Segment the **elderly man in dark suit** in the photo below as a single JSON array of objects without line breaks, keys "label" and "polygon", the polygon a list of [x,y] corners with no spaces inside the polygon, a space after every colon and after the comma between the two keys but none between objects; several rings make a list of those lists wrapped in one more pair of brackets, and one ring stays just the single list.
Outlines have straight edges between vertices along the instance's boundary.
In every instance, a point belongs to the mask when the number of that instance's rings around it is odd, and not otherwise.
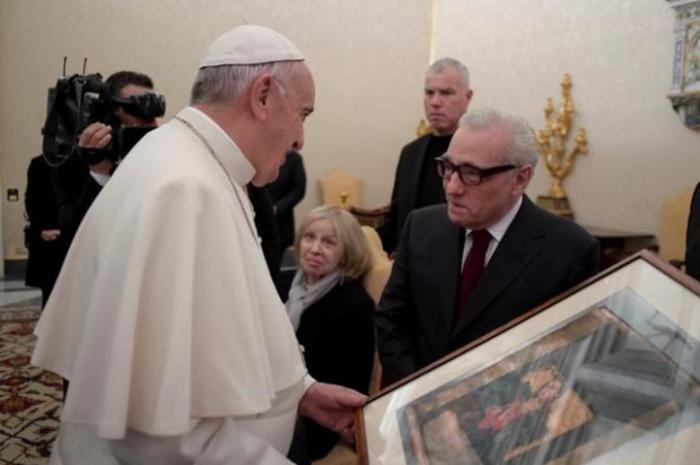
[{"label": "elderly man in dark suit", "polygon": [[389,253],[394,252],[403,226],[409,213],[414,209],[446,202],[440,179],[436,172],[434,159],[445,152],[462,116],[466,111],[473,94],[470,87],[468,70],[463,64],[453,58],[442,58],[431,65],[428,69],[425,80],[424,97],[424,108],[426,117],[430,125],[431,133],[418,138],[404,147],[401,153],[396,172],[389,212],[386,220],[378,229],[385,250]]},{"label": "elderly man in dark suit", "polygon": [[418,209],[410,214],[403,229],[392,273],[376,314],[379,350],[386,381],[396,381],[487,333],[591,276],[597,269],[598,246],[596,240],[575,223],[547,212],[533,204],[524,193],[532,177],[537,160],[533,131],[526,121],[491,110],[465,116],[446,153],[437,159],[437,170],[442,178],[447,204]]}]

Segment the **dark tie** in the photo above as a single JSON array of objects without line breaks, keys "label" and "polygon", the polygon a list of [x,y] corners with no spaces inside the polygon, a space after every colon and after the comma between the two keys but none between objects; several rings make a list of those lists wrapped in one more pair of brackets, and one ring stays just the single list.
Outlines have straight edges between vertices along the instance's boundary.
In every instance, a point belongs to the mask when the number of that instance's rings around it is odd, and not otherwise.
[{"label": "dark tie", "polygon": [[458,294],[457,305],[455,311],[455,322],[458,321],[472,292],[481,276],[484,269],[485,257],[491,238],[488,230],[481,230],[475,230],[470,233],[472,240],[472,244],[464,264],[462,272]]}]

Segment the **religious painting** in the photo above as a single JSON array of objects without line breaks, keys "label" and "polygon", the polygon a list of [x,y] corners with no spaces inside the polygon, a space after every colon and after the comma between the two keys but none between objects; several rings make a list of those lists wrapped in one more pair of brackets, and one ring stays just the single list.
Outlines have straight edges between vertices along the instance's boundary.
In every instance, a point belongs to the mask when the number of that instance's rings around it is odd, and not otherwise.
[{"label": "religious painting", "polygon": [[[644,449],[665,451],[676,436],[700,435],[700,315],[689,315],[691,330],[678,317],[691,307],[700,313],[700,299],[697,292],[685,292],[681,310],[668,313],[663,298],[645,296],[639,282],[613,279],[616,289],[603,298],[574,311],[566,300],[582,302],[576,295],[601,282],[597,277],[594,282],[549,308],[537,309],[533,316],[466,351],[462,351],[387,393],[380,393],[377,400],[371,399],[360,417],[361,458],[368,464],[449,465],[635,463],[634,454]],[[531,324],[537,315],[558,322],[534,335],[531,328],[516,337],[507,337],[523,325]],[[461,370],[460,359],[467,359],[476,352],[481,352],[472,369]],[[553,313],[566,307],[570,316],[558,320]],[[634,257],[628,262],[647,265],[650,257]],[[602,275],[614,276],[619,267]],[[375,403],[384,411],[377,417]],[[687,463],[659,460],[652,463]],[[499,338],[498,347],[489,348]],[[442,369],[448,376],[437,375]],[[503,349],[519,340],[514,347]]]},{"label": "religious painting", "polygon": [[[608,302],[623,304],[633,302],[637,311],[647,312],[649,321],[658,321],[659,334],[668,335],[664,344],[680,343],[697,348],[697,343],[683,334],[682,330],[664,321],[660,314],[628,290],[622,290],[621,294],[597,305],[589,312],[480,373],[452,382],[401,408],[398,413],[404,446],[409,463],[417,465],[442,464],[515,464],[555,463],[555,459],[574,453],[581,457],[592,457],[624,441],[635,439],[667,422],[680,421],[680,413],[689,408],[694,412],[693,421],[699,420],[700,384],[668,357],[661,347],[657,347],[613,313]],[[638,391],[643,384],[646,392]]]}]

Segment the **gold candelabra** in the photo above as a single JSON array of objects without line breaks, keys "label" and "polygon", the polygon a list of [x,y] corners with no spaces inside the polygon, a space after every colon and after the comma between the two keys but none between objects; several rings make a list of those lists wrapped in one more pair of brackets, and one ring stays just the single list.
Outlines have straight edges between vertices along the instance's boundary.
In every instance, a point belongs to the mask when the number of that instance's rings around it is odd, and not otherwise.
[{"label": "gold candelabra", "polygon": [[425,119],[421,118],[417,126],[415,131],[416,137],[421,137],[430,133],[431,133],[432,130],[430,125]]},{"label": "gold candelabra", "polygon": [[538,197],[539,204],[563,216],[574,218],[567,197],[562,186],[562,180],[571,173],[576,157],[580,154],[586,154],[588,150],[585,130],[580,127],[574,140],[574,147],[567,152],[566,146],[572,126],[573,119],[575,112],[571,95],[571,78],[569,74],[565,74],[561,83],[562,93],[562,100],[559,112],[555,112],[552,98],[548,98],[544,111],[547,126],[536,134],[536,142],[538,149],[544,160],[551,179],[550,189],[547,195]]}]

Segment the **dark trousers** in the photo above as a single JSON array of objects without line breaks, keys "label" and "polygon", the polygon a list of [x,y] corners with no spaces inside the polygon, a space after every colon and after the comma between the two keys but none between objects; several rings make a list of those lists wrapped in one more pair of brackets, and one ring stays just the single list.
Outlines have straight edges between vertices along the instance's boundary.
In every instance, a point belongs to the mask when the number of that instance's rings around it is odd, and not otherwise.
[{"label": "dark trousers", "polygon": [[292,444],[288,456],[289,459],[298,465],[310,465],[311,462],[324,458],[333,448],[339,441],[339,435],[307,418],[297,418]]}]

